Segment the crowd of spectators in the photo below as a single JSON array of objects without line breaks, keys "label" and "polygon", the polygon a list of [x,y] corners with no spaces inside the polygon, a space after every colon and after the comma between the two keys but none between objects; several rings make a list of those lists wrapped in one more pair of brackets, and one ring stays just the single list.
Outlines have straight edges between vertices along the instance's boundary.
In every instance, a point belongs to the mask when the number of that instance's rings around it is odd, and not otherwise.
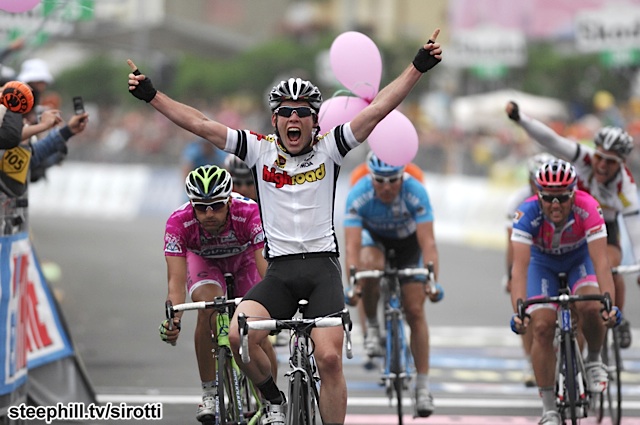
[{"label": "crowd of spectators", "polygon": [[[415,162],[424,169],[435,173],[490,177],[500,181],[517,180],[519,184],[526,180],[526,158],[537,152],[535,144],[505,117],[504,127],[494,131],[463,132],[454,128],[444,130],[436,128],[420,116],[420,111],[412,109],[406,112],[418,130],[420,145]],[[68,158],[72,160],[123,163],[143,163],[163,165],[179,164],[184,150],[193,140],[192,135],[174,126],[160,114],[155,113],[151,108],[137,108],[129,111],[119,107],[90,109],[93,119],[86,131],[69,142],[70,148]],[[210,116],[235,128],[263,128],[267,131],[269,123],[261,121],[259,117],[263,116],[264,104],[255,104],[243,97],[226,99],[201,106]],[[583,143],[591,143],[593,135],[603,125],[610,125],[608,121],[596,111],[573,122],[554,122],[548,123],[561,134],[569,136]],[[625,129],[640,142],[640,111],[634,111],[633,102],[620,108]],[[640,172],[640,149],[635,149],[629,159],[632,169]]]}]

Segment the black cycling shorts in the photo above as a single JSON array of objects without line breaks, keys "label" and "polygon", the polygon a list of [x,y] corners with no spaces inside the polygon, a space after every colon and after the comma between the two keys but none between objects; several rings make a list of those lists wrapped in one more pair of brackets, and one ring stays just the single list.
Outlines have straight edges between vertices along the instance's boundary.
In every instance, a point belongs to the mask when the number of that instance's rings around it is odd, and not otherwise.
[{"label": "black cycling shorts", "polygon": [[299,299],[307,299],[309,303],[305,311],[305,317],[312,318],[324,316],[341,311],[344,307],[344,299],[341,267],[336,254],[322,256],[313,256],[305,258],[296,257],[289,259],[284,258],[270,261],[267,270],[265,277],[246,294],[242,299],[256,301],[264,306],[272,318],[281,319],[290,319],[296,313]]}]

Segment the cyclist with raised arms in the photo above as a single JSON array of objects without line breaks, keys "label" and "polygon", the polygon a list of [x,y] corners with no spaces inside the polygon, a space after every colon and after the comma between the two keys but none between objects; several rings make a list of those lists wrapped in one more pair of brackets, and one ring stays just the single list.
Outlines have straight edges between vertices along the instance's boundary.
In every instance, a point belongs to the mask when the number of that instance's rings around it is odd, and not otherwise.
[{"label": "cyclist with raised arms", "polygon": [[[507,221],[506,225],[507,231],[506,270],[505,283],[507,292],[511,292],[511,270],[513,259],[513,252],[511,240],[514,213],[522,202],[537,193],[535,181],[536,174],[541,165],[556,158],[547,153],[539,153],[530,157],[527,162],[528,176],[527,184],[521,187],[511,195],[507,202]],[[530,387],[535,386],[535,380],[531,364],[531,349],[532,333],[529,332],[522,335],[523,348],[525,353],[525,359],[526,363],[523,375],[525,386]]]},{"label": "cyclist with raised arms", "polygon": [[[624,162],[633,147],[633,140],[629,134],[617,127],[605,127],[599,130],[594,139],[595,149],[563,137],[542,123],[522,113],[516,102],[509,102],[506,107],[506,112],[510,119],[516,122],[538,143],[556,157],[569,161],[574,164],[578,177],[578,188],[591,194],[599,203],[602,208],[607,229],[607,253],[611,267],[620,265],[623,257],[622,253],[618,215],[622,216],[633,249],[632,256],[636,262],[640,261],[640,203],[638,199],[638,188],[630,171]],[[628,348],[631,344],[632,335],[628,320],[624,320],[617,329],[621,348]],[[619,308],[624,312],[625,302],[625,283],[622,275],[615,275],[616,297]]]},{"label": "cyclist with raised arms", "polygon": [[[577,179],[575,167],[564,160],[553,160],[540,167],[536,174],[537,193],[523,202],[515,212],[512,237],[513,253],[511,295],[514,311],[518,300],[558,295],[559,285],[558,273],[566,272],[571,293],[580,295],[610,293],[615,305],[615,289],[606,250],[607,233],[601,209],[596,200],[586,192],[576,189]],[[514,332],[522,333],[528,330],[533,333],[531,352],[533,369],[543,405],[543,416],[538,424],[559,425],[563,422],[556,408],[554,381],[555,383],[555,353],[553,344],[555,332],[557,306],[553,304],[537,304],[528,308],[530,319],[522,323],[516,314],[512,317],[511,326]],[[588,346],[585,364],[587,375],[588,391],[601,392],[605,390],[608,379],[606,369],[601,360],[600,353],[605,334],[605,318],[607,326],[614,326],[622,317],[616,306],[611,313],[600,312],[600,303],[596,301],[576,303],[581,329]]]},{"label": "cyclist with raised arms", "polygon": [[[434,216],[427,191],[422,184],[405,172],[405,166],[393,166],[383,162],[372,152],[367,161],[369,175],[360,179],[347,195],[345,225],[346,266],[350,269],[352,265],[361,270],[384,270],[388,250],[395,250],[397,268],[423,267],[431,261],[434,265],[436,278],[438,267],[438,255],[433,226]],[[430,392],[428,379],[429,365],[429,333],[424,307],[425,300],[427,295],[424,288],[425,276],[400,278],[403,310],[410,328],[410,345],[415,364],[417,375],[415,392],[417,417],[429,417],[434,411],[433,397]],[[367,321],[365,343],[365,349],[370,357],[382,355],[380,341],[380,328],[377,316],[378,301],[380,296],[379,279],[364,279],[356,283],[358,287],[354,292],[361,294]],[[429,294],[435,300],[438,294]]]},{"label": "cyclist with raised arms", "polygon": [[[133,61],[128,61],[132,71],[128,76],[129,91],[137,98],[144,100],[179,126],[208,140],[217,147],[237,156],[251,168],[256,180],[259,207],[265,234],[264,254],[269,264],[265,278],[249,292],[237,309],[231,325],[230,341],[237,359],[240,340],[236,316],[241,313],[251,317],[291,318],[296,311],[300,299],[308,299],[307,317],[320,317],[341,311],[345,307],[337,238],[333,221],[336,183],[341,163],[350,150],[364,142],[378,123],[401,103],[426,72],[440,62],[442,50],[436,40],[439,30],[420,48],[413,61],[395,80],[378,92],[375,98],[349,122],[321,132],[318,119],[322,96],[318,88],[309,81],[293,78],[282,81],[271,89],[268,97],[274,134],[268,135],[233,129],[213,120],[194,108],[176,101],[154,88],[149,78],[139,72]],[[342,364],[343,328],[313,328],[312,337],[317,342],[314,353],[321,380],[319,407],[324,425],[343,424],[346,416],[347,393]],[[239,362],[245,373],[257,386],[266,400],[262,423],[285,424],[285,399],[271,374],[269,360],[259,343],[268,336],[268,331],[253,331],[248,339],[251,362],[245,364]]]},{"label": "cyclist with raised arms", "polygon": [[[164,250],[167,267],[168,285],[167,299],[175,305],[185,302],[187,291],[192,301],[212,301],[218,296],[226,296],[225,273],[232,273],[235,279],[235,297],[241,297],[264,276],[267,265],[262,253],[264,238],[257,203],[232,191],[232,177],[226,170],[214,165],[204,165],[189,172],[185,182],[186,194],[190,200],[174,211],[167,220],[164,239]],[[216,370],[212,352],[214,345],[211,336],[212,324],[216,323],[212,311],[198,310],[194,339],[196,356],[202,386],[203,396],[196,417],[201,422],[213,421],[215,416]],[[172,330],[165,319],[159,327],[161,339],[174,345],[179,337],[181,312],[177,312]],[[277,370],[276,353],[266,339],[263,348],[269,356],[272,369]]]}]

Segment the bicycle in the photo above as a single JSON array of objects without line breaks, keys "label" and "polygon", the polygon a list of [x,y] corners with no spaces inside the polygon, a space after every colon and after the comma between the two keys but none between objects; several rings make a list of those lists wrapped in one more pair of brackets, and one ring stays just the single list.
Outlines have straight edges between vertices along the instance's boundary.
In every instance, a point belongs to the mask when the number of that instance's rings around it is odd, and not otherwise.
[{"label": "bicycle", "polygon": [[346,351],[347,358],[351,359],[353,355],[350,334],[352,325],[349,313],[346,308],[329,316],[314,318],[304,318],[304,310],[309,301],[300,299],[298,306],[298,315],[291,319],[283,320],[269,318],[251,317],[242,314],[238,314],[238,323],[241,343],[239,351],[243,362],[247,364],[250,360],[248,345],[248,333],[249,329],[260,330],[291,330],[290,345],[289,371],[284,374],[288,379],[288,406],[286,414],[287,425],[315,425],[319,396],[318,388],[320,381],[314,357],[314,343],[311,337],[311,330],[314,328],[342,326],[346,337]]},{"label": "bicycle", "polygon": [[413,359],[409,345],[406,341],[404,312],[401,303],[400,277],[421,276],[428,276],[424,285],[430,287],[430,293],[439,294],[437,301],[441,300],[444,294],[442,287],[435,283],[434,268],[433,263],[429,263],[426,268],[414,268],[396,269],[395,264],[395,253],[391,250],[387,256],[387,262],[384,270],[364,270],[356,272],[353,267],[350,271],[350,285],[352,289],[357,280],[365,278],[380,278],[380,283],[383,295],[386,339],[385,348],[384,364],[381,374],[381,380],[391,405],[394,399],[394,391],[397,402],[398,425],[403,425],[403,391],[409,389],[410,382],[414,373]]},{"label": "bicycle", "polygon": [[563,420],[571,420],[572,425],[577,425],[578,419],[587,417],[592,401],[593,394],[587,391],[586,370],[577,338],[578,331],[574,327],[575,323],[571,307],[575,302],[598,301],[602,303],[605,311],[610,312],[613,307],[609,293],[603,294],[571,295],[568,286],[568,279],[566,273],[559,273],[560,286],[558,295],[527,300],[517,299],[517,316],[524,322],[525,318],[529,316],[526,310],[530,305],[553,303],[558,304],[556,327],[556,335],[558,351],[556,358],[556,378],[555,382],[556,400],[556,405]]},{"label": "bicycle", "polygon": [[[597,413],[597,421],[601,424],[605,410],[608,410],[613,425],[620,425],[622,416],[622,390],[621,373],[624,369],[618,337],[618,333],[613,329],[608,329],[604,340],[602,352],[602,359],[607,369],[609,383],[606,390],[606,394],[601,395]],[[632,265],[622,265],[612,268],[612,274],[618,274],[635,273],[640,272],[640,265],[636,264]],[[605,398],[606,400],[606,409],[605,408]]]},{"label": "bicycle", "polygon": [[[233,356],[230,345],[228,332],[231,317],[242,298],[229,298],[222,296],[216,298],[212,301],[202,301],[172,305],[170,301],[166,301],[166,317],[172,322],[175,312],[191,310],[211,309],[217,312],[215,333],[211,323],[211,337],[217,345],[214,355],[217,373],[217,391],[215,399],[215,407],[216,417],[204,422],[203,425],[256,425],[262,415],[262,404],[260,395],[250,380],[242,373]],[[225,277],[228,296],[233,297],[234,287],[233,275],[226,273]]]}]

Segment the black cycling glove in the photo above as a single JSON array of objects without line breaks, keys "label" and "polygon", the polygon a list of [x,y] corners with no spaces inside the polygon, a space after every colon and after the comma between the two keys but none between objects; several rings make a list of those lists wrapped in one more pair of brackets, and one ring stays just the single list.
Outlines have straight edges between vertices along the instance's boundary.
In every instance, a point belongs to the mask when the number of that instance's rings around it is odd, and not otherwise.
[{"label": "black cycling glove", "polygon": [[[441,60],[430,54],[430,51],[423,48],[422,46],[417,53],[412,63],[419,72],[424,73],[438,64]],[[432,44],[435,42],[432,40],[428,40],[428,44]]]},{"label": "black cycling glove", "polygon": [[516,122],[520,122],[520,117],[518,104],[516,102],[510,101],[511,106],[512,105],[511,111],[512,112],[508,113],[508,117],[512,120]]},{"label": "black cycling glove", "polygon": [[[139,82],[138,86],[134,89],[129,91],[133,96],[137,98],[145,101],[148,103],[156,96],[157,92],[149,78],[145,76],[145,79]],[[135,75],[140,75],[141,73],[138,68],[132,73]]]}]

